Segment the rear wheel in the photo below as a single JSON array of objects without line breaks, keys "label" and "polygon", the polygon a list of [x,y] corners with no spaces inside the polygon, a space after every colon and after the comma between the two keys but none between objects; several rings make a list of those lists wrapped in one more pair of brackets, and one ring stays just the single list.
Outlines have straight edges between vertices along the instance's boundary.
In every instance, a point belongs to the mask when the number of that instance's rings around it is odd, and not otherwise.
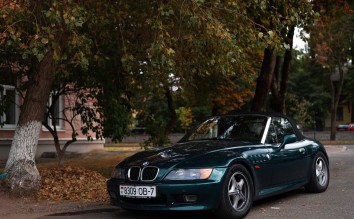
[{"label": "rear wheel", "polygon": [[218,216],[222,218],[241,218],[245,216],[249,211],[252,205],[253,199],[253,184],[252,179],[247,169],[242,165],[236,164],[229,170],[227,174],[223,185],[221,202],[218,210],[217,211]]},{"label": "rear wheel", "polygon": [[328,161],[324,154],[320,151],[315,157],[313,164],[311,168],[311,175],[310,182],[305,187],[309,192],[313,192],[318,193],[323,192],[327,189],[329,182],[330,176],[329,172]]}]

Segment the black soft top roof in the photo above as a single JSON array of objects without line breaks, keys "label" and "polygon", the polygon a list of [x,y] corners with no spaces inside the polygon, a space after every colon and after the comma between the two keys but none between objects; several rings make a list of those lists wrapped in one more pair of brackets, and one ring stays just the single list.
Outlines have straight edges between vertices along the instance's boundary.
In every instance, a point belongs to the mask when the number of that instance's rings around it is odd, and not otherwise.
[{"label": "black soft top roof", "polygon": [[237,116],[244,115],[260,115],[270,117],[281,117],[286,119],[290,122],[294,129],[294,131],[296,135],[298,140],[301,140],[305,138],[301,132],[298,128],[297,123],[292,118],[282,114],[274,112],[244,112],[246,113],[239,112],[235,112],[233,111],[225,115],[233,115]]}]

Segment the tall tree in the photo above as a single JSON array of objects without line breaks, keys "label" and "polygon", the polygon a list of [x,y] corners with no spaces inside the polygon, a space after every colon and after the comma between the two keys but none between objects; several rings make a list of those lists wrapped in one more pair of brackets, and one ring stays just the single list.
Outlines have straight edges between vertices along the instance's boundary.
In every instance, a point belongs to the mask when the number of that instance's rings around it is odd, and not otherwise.
[{"label": "tall tree", "polygon": [[[253,18],[260,26],[260,37],[265,39],[264,53],[262,66],[257,81],[257,85],[252,104],[252,111],[265,111],[267,106],[267,98],[271,90],[272,92],[273,102],[272,100],[273,110],[283,113],[285,113],[285,96],[287,88],[287,83],[292,50],[292,41],[294,34],[294,30],[295,26],[303,26],[308,23],[311,22],[315,14],[312,8],[312,3],[308,1],[264,1],[259,7],[267,8],[267,10],[254,9],[255,11],[251,14]],[[261,11],[261,13],[257,13],[257,11]]]},{"label": "tall tree", "polygon": [[[144,1],[139,3],[140,7],[135,8],[140,11],[130,19],[138,23],[132,27],[140,27],[136,30],[141,50],[137,52],[137,48],[130,48],[134,44],[126,44],[128,57],[125,61],[135,67],[134,71],[136,75],[134,82],[137,87],[137,91],[147,95],[159,95],[160,99],[166,99],[171,121],[163,127],[168,134],[176,118],[175,108],[173,102],[173,96],[168,93],[177,88],[190,92],[185,92],[191,100],[194,93],[202,94],[199,99],[204,99],[202,102],[212,108],[213,104],[221,100],[215,95],[226,85],[237,85],[234,89],[230,88],[233,94],[245,90],[249,93],[253,84],[254,76],[248,72],[254,72],[251,66],[255,61],[247,61],[251,53],[250,45],[253,45],[257,38],[254,31],[248,31],[253,24],[242,12],[248,5],[240,2],[239,6],[232,1],[219,2],[209,1],[190,1],[186,2],[176,1],[168,1],[154,2]],[[142,107],[152,105],[146,102],[156,99],[141,95],[136,95],[139,99],[136,103]],[[239,103],[243,103],[251,95],[239,95]],[[128,35],[131,31],[123,29],[123,36]],[[135,7],[136,2],[131,2],[128,6]],[[249,24],[248,29],[244,26]]]},{"label": "tall tree", "polygon": [[[43,11],[49,12],[49,8],[56,7],[55,3],[46,3],[34,1],[29,1],[20,3],[14,2],[1,10],[2,16],[2,26],[7,28],[2,32],[6,34],[4,43],[8,46],[14,44],[18,44],[22,45],[23,50],[17,50],[25,55],[30,49],[36,50],[36,64],[28,76],[28,80],[26,94],[21,110],[20,116],[14,135],[8,160],[6,164],[5,170],[8,174],[7,182],[12,191],[21,193],[34,191],[40,188],[41,184],[41,180],[34,161],[39,133],[42,125],[42,121],[49,95],[51,91],[57,67],[57,58],[64,52],[69,34],[64,20],[54,21],[53,17],[47,15],[48,20],[43,19]],[[28,26],[27,28],[28,17],[33,17],[37,24],[44,25],[35,30],[31,29],[38,35],[28,35]],[[48,46],[50,37],[55,38],[55,44]],[[48,31],[51,24],[55,25],[56,29],[52,31]],[[62,16],[62,13],[57,16]]]},{"label": "tall tree", "polygon": [[285,50],[284,58],[281,56],[277,56],[271,86],[271,108],[275,111],[286,115],[285,100],[287,91],[289,74],[290,67],[290,63],[292,59],[292,54],[294,31],[295,27],[293,26],[289,28],[286,39],[286,44],[290,46]]},{"label": "tall tree", "polygon": [[319,5],[319,10],[321,17],[316,22],[311,30],[311,38],[314,42],[313,45],[315,45],[314,51],[316,52],[316,61],[322,65],[326,69],[329,74],[329,79],[331,83],[331,105],[330,109],[331,119],[331,132],[330,139],[335,141],[336,135],[336,115],[339,102],[341,96],[346,73],[348,70],[348,65],[352,57],[350,53],[354,34],[353,21],[353,12],[352,5],[345,1],[326,1]]},{"label": "tall tree", "polygon": [[[299,120],[299,124],[304,128],[312,130],[324,130],[325,124],[325,120],[328,116],[328,108],[331,99],[330,92],[330,83],[327,75],[323,73],[323,68],[320,64],[315,62],[312,57],[316,57],[311,53],[305,51],[300,52],[295,50],[293,62],[291,66],[291,73],[289,76],[289,91],[287,97],[287,114],[293,118],[299,118],[298,112],[304,115],[307,114],[311,119],[304,121]],[[303,109],[297,109],[299,105],[304,106],[304,102],[309,102],[308,106]],[[299,103],[295,106],[297,101]]]},{"label": "tall tree", "polygon": [[[90,138],[89,129],[96,133],[96,137],[109,136],[120,140],[128,131],[127,126],[130,121],[130,109],[127,99],[128,95],[121,95],[126,86],[122,70],[121,41],[117,41],[121,35],[117,28],[122,16],[117,7],[112,7],[111,2],[89,1],[11,1],[6,4],[0,10],[1,46],[1,69],[7,67],[15,76],[14,84],[20,83],[18,90],[24,95],[24,101],[21,107],[21,113],[5,170],[8,174],[7,183],[12,190],[20,193],[34,191],[40,187],[40,177],[36,168],[34,159],[39,133],[45,112],[50,92],[61,87],[69,88],[69,92],[82,91],[74,93],[78,98],[71,110],[80,116],[81,121],[84,125],[80,130]],[[84,107],[90,98],[94,100],[91,107]],[[52,108],[49,107],[48,116]],[[64,152],[60,149],[58,153]]]}]

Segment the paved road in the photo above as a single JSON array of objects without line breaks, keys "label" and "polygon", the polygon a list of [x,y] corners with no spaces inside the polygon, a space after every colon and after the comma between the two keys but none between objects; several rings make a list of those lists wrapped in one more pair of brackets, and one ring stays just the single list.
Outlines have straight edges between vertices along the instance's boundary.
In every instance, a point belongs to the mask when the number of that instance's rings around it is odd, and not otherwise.
[{"label": "paved road", "polygon": [[[304,189],[301,189],[278,196],[255,202],[250,212],[247,216],[246,219],[271,218],[327,218],[354,218],[354,145],[345,147],[337,146],[326,147],[330,157],[330,169],[331,179],[329,187],[325,193],[315,194],[306,193]],[[214,218],[212,213],[208,212],[144,212],[142,213],[130,212],[114,207],[106,206],[99,209],[58,214],[41,217],[43,219],[66,218],[83,218],[88,219],[92,218],[103,219],[137,219],[135,218],[144,219],[190,219],[210,219]]]}]

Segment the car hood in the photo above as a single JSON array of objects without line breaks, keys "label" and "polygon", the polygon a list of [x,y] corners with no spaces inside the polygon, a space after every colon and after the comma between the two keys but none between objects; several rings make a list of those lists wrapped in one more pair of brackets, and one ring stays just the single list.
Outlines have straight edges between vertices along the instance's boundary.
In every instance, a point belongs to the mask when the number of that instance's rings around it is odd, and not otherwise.
[{"label": "car hood", "polygon": [[232,154],[234,158],[236,154],[239,154],[243,147],[241,146],[248,146],[251,144],[248,142],[240,142],[221,140],[216,140],[210,141],[194,141],[190,142],[178,143],[170,147],[159,149],[141,152],[134,155],[122,162],[119,166],[123,167],[132,166],[142,166],[143,164],[151,166],[156,166],[168,168],[173,166],[180,165],[187,163],[203,163],[203,159],[207,163],[208,161],[203,158],[211,157],[217,153],[221,154],[222,152],[223,156],[216,156],[225,158],[225,153]]}]

